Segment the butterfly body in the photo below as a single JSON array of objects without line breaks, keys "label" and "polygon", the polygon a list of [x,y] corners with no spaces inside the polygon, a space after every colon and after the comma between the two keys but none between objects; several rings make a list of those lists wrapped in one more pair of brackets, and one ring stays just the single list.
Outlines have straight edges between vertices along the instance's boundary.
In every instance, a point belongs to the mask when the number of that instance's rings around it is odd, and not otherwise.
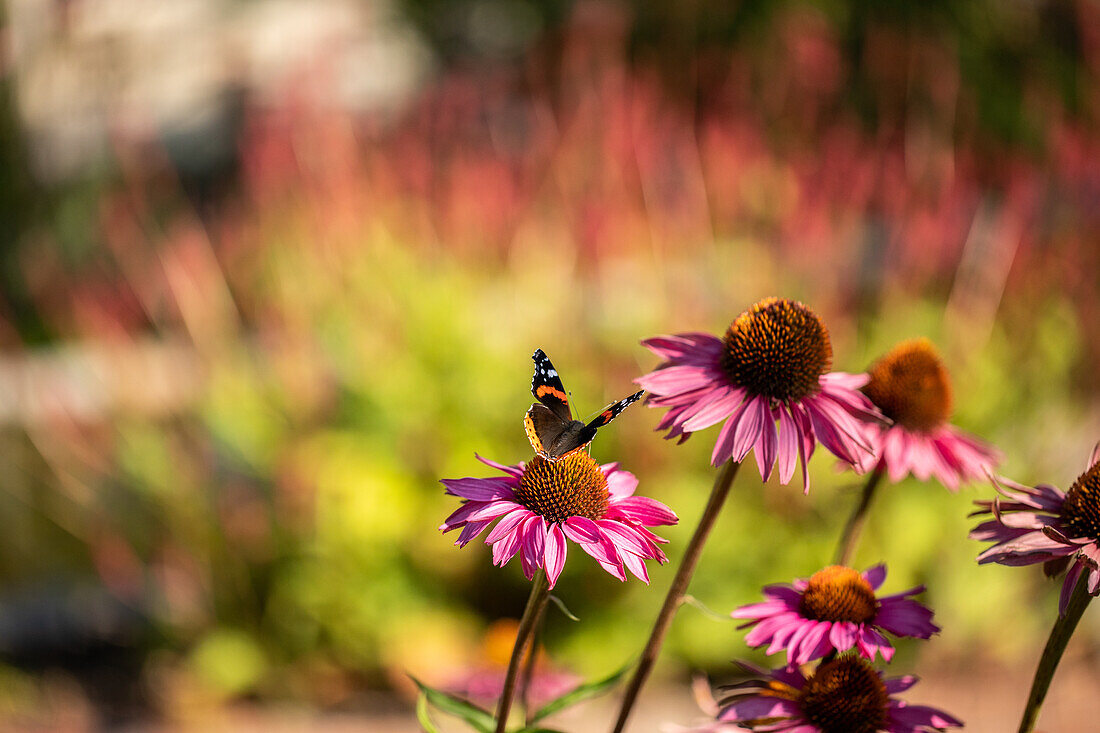
[{"label": "butterfly body", "polygon": [[556,370],[544,352],[539,349],[534,352],[535,371],[532,380],[532,392],[538,401],[527,412],[524,419],[525,430],[534,450],[546,460],[556,461],[586,447],[594,437],[598,428],[607,424],[631,404],[643,395],[641,391],[608,406],[598,416],[588,423],[573,419],[564,387]]}]

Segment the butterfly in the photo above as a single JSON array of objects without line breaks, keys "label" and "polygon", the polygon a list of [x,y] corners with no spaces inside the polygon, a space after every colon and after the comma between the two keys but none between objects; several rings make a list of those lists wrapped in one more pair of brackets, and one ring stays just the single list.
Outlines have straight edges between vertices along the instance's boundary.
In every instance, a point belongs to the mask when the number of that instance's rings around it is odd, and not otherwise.
[{"label": "butterfly", "polygon": [[538,401],[525,413],[524,426],[531,445],[537,454],[550,461],[556,461],[587,446],[595,436],[597,429],[609,423],[628,406],[639,399],[645,392],[640,391],[608,406],[588,424],[573,419],[566,392],[556,369],[543,351],[538,348],[531,357],[536,365],[532,381],[532,392]]}]

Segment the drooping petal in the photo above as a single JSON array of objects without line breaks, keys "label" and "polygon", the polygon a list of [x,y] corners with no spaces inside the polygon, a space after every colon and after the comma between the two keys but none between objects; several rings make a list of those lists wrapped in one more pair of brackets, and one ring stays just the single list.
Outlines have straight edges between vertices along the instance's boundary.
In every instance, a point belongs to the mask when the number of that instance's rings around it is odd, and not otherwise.
[{"label": "drooping petal", "polygon": [[777,456],[779,471],[780,483],[784,485],[788,484],[793,476],[799,453],[798,446],[800,442],[797,429],[786,405],[780,404],[776,409],[779,419],[779,431],[778,436],[779,442]]},{"label": "drooping petal", "polygon": [[731,459],[734,453],[734,442],[738,426],[745,416],[746,409],[750,404],[750,400],[745,400],[727,420],[720,431],[712,453],[712,465],[718,466]]},{"label": "drooping petal", "polygon": [[922,728],[943,729],[950,727],[961,727],[964,723],[945,712],[931,707],[918,705],[909,705],[902,701],[894,701],[890,710],[890,717],[894,720],[906,725],[910,731],[916,731]]},{"label": "drooping petal", "polygon": [[747,406],[740,421],[738,421],[733,440],[732,455],[735,461],[742,462],[757,440],[764,420],[763,415],[766,410],[760,410],[761,402],[766,407],[767,399],[756,395],[746,400]]},{"label": "drooping petal", "polygon": [[524,521],[521,530],[523,541],[523,555],[536,568],[543,567],[544,561],[545,545],[547,533],[547,526],[543,516],[533,515]]},{"label": "drooping petal", "polygon": [[699,401],[698,407],[682,424],[684,431],[695,432],[709,427],[730,416],[743,400],[745,395],[744,391],[731,387],[715,389],[709,396]]},{"label": "drooping petal", "polygon": [[513,532],[521,522],[531,516],[531,511],[521,507],[504,516],[490,532],[486,539],[486,544],[494,544],[508,534]]},{"label": "drooping petal", "polygon": [[456,510],[450,515],[438,529],[444,534],[465,525],[471,514],[485,506],[483,502],[470,501],[466,501]]},{"label": "drooping petal", "polygon": [[522,544],[522,538],[520,530],[508,534],[492,545],[493,564],[502,567],[518,552]]},{"label": "drooping petal", "polygon": [[462,531],[454,544],[459,547],[463,547],[479,535],[491,522],[491,520],[482,520],[484,521],[470,523],[463,527]]},{"label": "drooping petal", "polygon": [[631,553],[627,552],[621,554],[622,561],[627,570],[628,570],[638,578],[648,585],[649,581],[648,572],[643,559]]},{"label": "drooping petal", "polygon": [[1080,562],[1075,562],[1068,571],[1062,585],[1059,604],[1059,615],[1064,616],[1073,591],[1079,581],[1081,573],[1084,568],[1084,563]]},{"label": "drooping petal", "polygon": [[905,636],[917,638],[928,638],[940,630],[931,620],[933,616],[932,611],[915,600],[900,599],[881,600],[879,610],[874,619],[874,624],[897,636]]},{"label": "drooping petal", "polygon": [[761,425],[760,434],[754,446],[754,454],[763,481],[767,481],[770,476],[775,464],[778,447],[778,436],[776,430],[776,417],[768,403],[762,400],[758,404],[758,409],[761,413],[759,417]]},{"label": "drooping petal", "polygon": [[566,541],[562,530],[558,524],[554,524],[550,528],[546,537],[545,550],[545,567],[550,589],[554,587],[564,566],[567,552]]},{"label": "drooping petal", "polygon": [[597,543],[601,541],[601,536],[598,526],[594,521],[585,517],[573,516],[567,519],[562,528],[566,536],[570,539],[579,544],[592,543]]}]

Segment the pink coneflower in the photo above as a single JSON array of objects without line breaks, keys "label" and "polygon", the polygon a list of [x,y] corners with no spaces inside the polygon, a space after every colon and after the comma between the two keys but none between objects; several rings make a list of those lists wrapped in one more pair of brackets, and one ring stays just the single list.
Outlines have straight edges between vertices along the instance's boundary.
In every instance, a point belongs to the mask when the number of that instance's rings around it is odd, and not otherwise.
[{"label": "pink coneflower", "polygon": [[765,298],[737,317],[721,339],[708,334],[693,333],[647,339],[642,344],[666,360],[656,370],[635,380],[651,393],[648,405],[670,408],[657,427],[668,432],[665,438],[681,438],[725,420],[712,453],[712,463],[717,466],[731,459],[740,463],[752,448],[762,477],[765,481],[778,463],[780,482],[788,484],[801,457],[804,488],[808,491],[808,461],[818,441],[843,460],[857,465],[868,448],[861,437],[861,420],[881,420],[881,416],[859,389],[868,381],[866,376],[829,371],[833,350],[823,321],[806,306],[788,299]]},{"label": "pink coneflower", "polygon": [[969,538],[996,543],[978,556],[979,564],[994,562],[1014,566],[1044,563],[1044,570],[1049,577],[1054,577],[1068,569],[1061,593],[1059,611],[1064,614],[1071,594],[1082,573],[1087,573],[1087,591],[1092,596],[1100,595],[1100,444],[1090,458],[1089,467],[1075,481],[1066,493],[1051,485],[1040,484],[1032,488],[999,478],[994,485],[1007,501],[999,497],[991,501],[975,501],[981,508],[971,516],[992,514],[993,518],[980,524],[971,531]]},{"label": "pink coneflower", "polygon": [[864,424],[863,437],[874,450],[874,455],[860,455],[859,469],[868,471],[880,462],[892,482],[898,482],[911,473],[922,481],[933,476],[950,490],[955,491],[961,483],[986,476],[1000,460],[997,451],[948,423],[952,410],[952,390],[949,376],[935,347],[927,338],[903,341],[875,362],[869,370],[869,381],[861,390],[894,424]]},{"label": "pink coneflower", "polygon": [[[481,643],[480,657],[477,663],[455,675],[451,682],[443,688],[447,691],[462,696],[476,703],[491,704],[500,698],[504,687],[506,671],[519,626],[518,620],[502,619],[493,623],[486,632]],[[581,678],[557,667],[549,662],[543,649],[539,646],[535,651],[536,657],[529,682],[527,703],[533,706],[540,706],[562,695],[582,682]]]},{"label": "pink coneflower", "polygon": [[462,531],[455,545],[462,547],[479,535],[495,520],[500,520],[485,539],[493,547],[493,564],[502,566],[518,553],[526,576],[531,579],[538,568],[545,568],[550,588],[554,587],[565,563],[567,538],[578,544],[608,572],[623,581],[626,569],[648,584],[644,558],[665,562],[667,558],[657,544],[666,542],[645,527],[676,524],[678,518],[667,506],[653,499],[633,496],[638,482],[632,474],[619,468],[617,463],[599,465],[583,450],[552,462],[536,456],[529,462],[508,467],[479,457],[482,462],[504,472],[505,477],[446,479],[441,481],[450,493],[466,500],[439,528],[445,533],[461,527]]},{"label": "pink coneflower", "polygon": [[940,629],[931,622],[932,611],[909,597],[923,592],[923,585],[890,596],[876,597],[875,592],[884,582],[887,568],[879,564],[862,573],[848,567],[833,565],[820,570],[808,579],[796,579],[792,585],[769,585],[763,590],[768,601],[739,608],[732,613],[733,618],[751,619],[745,626],[753,627],[745,639],[750,648],[770,644],[766,653],[771,654],[786,649],[788,664],[804,664],[834,651],[842,652],[856,647],[860,654],[873,661],[877,651],[888,662],[895,650],[880,630],[902,637],[928,638]]},{"label": "pink coneflower", "polygon": [[961,721],[933,707],[910,705],[892,696],[911,688],[918,680],[913,676],[884,679],[867,661],[855,656],[844,656],[819,665],[813,674],[807,678],[797,667],[766,671],[746,665],[741,665],[757,678],[730,687],[733,691],[723,702],[728,705],[719,713],[718,723],[736,723],[751,731],[786,731],[793,733],[925,733],[963,725]]}]

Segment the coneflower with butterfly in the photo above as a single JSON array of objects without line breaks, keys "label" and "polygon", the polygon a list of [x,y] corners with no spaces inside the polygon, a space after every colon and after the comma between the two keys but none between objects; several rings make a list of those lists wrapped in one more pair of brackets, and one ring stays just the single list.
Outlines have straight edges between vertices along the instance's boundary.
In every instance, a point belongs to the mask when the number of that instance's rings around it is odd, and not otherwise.
[{"label": "coneflower with butterfly", "polygon": [[[573,418],[567,393],[556,368],[541,348],[532,355],[535,366],[530,389],[537,401],[524,414],[524,427],[534,453],[529,461],[508,465],[476,457],[502,473],[499,477],[442,479],[447,493],[462,498],[462,505],[439,527],[445,533],[460,528],[456,546],[463,547],[495,523],[484,541],[492,547],[493,564],[501,567],[518,554],[523,572],[533,585],[518,631],[495,716],[469,702],[422,685],[421,723],[428,729],[427,702],[467,719],[475,728],[505,732],[520,667],[527,654],[548,599],[564,568],[569,539],[610,574],[624,582],[629,574],[649,583],[645,560],[668,561],[660,546],[666,542],[648,527],[677,524],[678,518],[667,506],[656,500],[634,495],[639,481],[616,462],[601,465],[585,450],[599,431],[645,394],[642,390],[609,405],[587,423]],[[555,711],[610,688],[621,677],[622,671],[606,679],[582,685],[536,711],[525,711],[524,730]]]}]

